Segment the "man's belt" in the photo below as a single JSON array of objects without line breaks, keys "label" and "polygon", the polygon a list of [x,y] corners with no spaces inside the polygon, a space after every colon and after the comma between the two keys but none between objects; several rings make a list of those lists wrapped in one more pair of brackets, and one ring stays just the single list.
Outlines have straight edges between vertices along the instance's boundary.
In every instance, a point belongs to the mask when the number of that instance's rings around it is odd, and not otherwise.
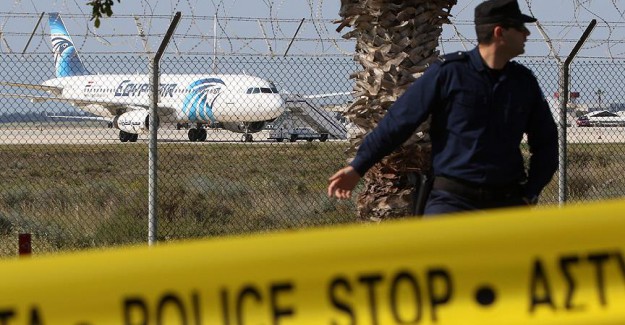
[{"label": "man's belt", "polygon": [[496,201],[505,200],[513,198],[519,198],[523,196],[522,185],[517,183],[493,186],[487,185],[470,184],[446,177],[438,176],[434,178],[433,189],[446,191],[456,195],[464,197],[473,201]]}]

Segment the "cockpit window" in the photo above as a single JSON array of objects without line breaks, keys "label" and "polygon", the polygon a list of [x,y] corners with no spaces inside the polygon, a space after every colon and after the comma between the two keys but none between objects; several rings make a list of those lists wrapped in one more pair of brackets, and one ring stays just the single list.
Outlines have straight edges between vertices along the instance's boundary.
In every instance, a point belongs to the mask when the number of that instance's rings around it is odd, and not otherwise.
[{"label": "cockpit window", "polygon": [[267,93],[278,93],[278,91],[275,87],[268,88],[264,87],[260,88],[249,88],[246,90],[246,94],[250,94]]},{"label": "cockpit window", "polygon": [[277,88],[273,82],[270,82],[270,86],[272,93],[279,93]]}]

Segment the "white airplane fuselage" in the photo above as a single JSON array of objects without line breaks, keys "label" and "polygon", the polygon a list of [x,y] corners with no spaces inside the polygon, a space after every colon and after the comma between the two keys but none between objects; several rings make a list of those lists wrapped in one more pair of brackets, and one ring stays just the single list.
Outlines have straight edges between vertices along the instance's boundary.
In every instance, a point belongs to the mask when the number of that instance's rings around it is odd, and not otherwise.
[{"label": "white airplane fuselage", "polygon": [[[160,76],[158,111],[161,122],[171,122],[212,124],[218,122],[253,122],[274,120],[284,112],[284,101],[272,83],[261,78],[244,75],[169,75],[165,74]],[[111,111],[111,106],[144,108],[149,106],[149,79],[147,75],[84,75],[51,79],[44,82],[44,86],[63,88],[60,97],[70,100],[90,102],[86,105],[80,105],[80,109],[99,116],[112,118],[118,115],[115,111]],[[102,101],[102,106],[94,103]]]},{"label": "white airplane fuselage", "polygon": [[[217,124],[230,131],[244,133],[243,141],[252,141],[251,133],[262,130],[266,122],[274,120],[284,112],[285,102],[272,82],[261,78],[242,74],[164,74],[159,76],[158,102],[156,111],[159,123],[191,123],[195,124],[188,132],[189,141],[204,141],[208,133],[203,126]],[[148,75],[136,75],[112,74],[102,75],[90,73],[81,60],[62,20],[58,13],[49,13],[50,38],[54,56],[54,69],[56,78],[45,81],[42,85],[27,84],[10,82],[0,82],[1,85],[49,92],[49,97],[18,94],[0,94],[5,97],[14,97],[28,99],[34,102],[57,101],[68,103],[84,111],[97,115],[86,119],[106,120],[120,130],[119,136],[121,142],[136,142],[138,133],[147,133],[149,129],[150,85]]]}]

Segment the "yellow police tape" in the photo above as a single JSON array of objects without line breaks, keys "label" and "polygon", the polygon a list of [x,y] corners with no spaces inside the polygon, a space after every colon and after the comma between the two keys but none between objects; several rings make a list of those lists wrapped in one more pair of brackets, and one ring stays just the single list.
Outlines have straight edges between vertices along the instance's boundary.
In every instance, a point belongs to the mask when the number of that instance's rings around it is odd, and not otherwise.
[{"label": "yellow police tape", "polygon": [[625,200],[561,208],[500,211],[435,219],[415,220],[248,237],[163,245],[154,248],[138,247],[107,251],[11,260],[0,263],[0,324],[210,324],[233,325],[264,324],[268,325],[313,324],[625,324]]}]

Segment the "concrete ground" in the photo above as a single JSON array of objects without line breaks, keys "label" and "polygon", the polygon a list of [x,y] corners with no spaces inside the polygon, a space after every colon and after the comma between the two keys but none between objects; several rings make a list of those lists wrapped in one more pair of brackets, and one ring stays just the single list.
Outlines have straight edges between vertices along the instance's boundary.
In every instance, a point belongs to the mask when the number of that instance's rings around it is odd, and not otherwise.
[{"label": "concrete ground", "polygon": [[[119,130],[103,127],[99,128],[95,127],[77,127],[73,126],[61,127],[46,125],[34,125],[26,127],[4,127],[0,126],[0,144],[106,144],[121,143],[119,139]],[[186,142],[191,143],[188,139],[186,129],[178,130],[171,128],[165,128],[158,131],[158,142]],[[241,142],[241,138],[242,134],[222,130],[208,129],[207,142]],[[270,142],[267,139],[270,131],[263,131],[253,134],[255,142]],[[144,143],[148,141],[148,134],[140,134],[137,143]]]},{"label": "concrete ground", "polygon": [[[51,124],[0,125],[0,144],[105,144],[120,143],[118,136],[119,130],[101,127],[59,126]],[[582,127],[572,126],[567,129],[567,137],[568,143],[625,143],[625,127]],[[159,142],[189,142],[187,136],[187,129],[177,130],[169,126],[159,130],[158,137]],[[207,142],[225,142],[240,143],[242,134],[219,129],[209,129]],[[275,141],[267,139],[270,131],[263,131],[253,134],[255,143],[270,143]],[[138,143],[147,142],[148,134],[140,134]]]}]

